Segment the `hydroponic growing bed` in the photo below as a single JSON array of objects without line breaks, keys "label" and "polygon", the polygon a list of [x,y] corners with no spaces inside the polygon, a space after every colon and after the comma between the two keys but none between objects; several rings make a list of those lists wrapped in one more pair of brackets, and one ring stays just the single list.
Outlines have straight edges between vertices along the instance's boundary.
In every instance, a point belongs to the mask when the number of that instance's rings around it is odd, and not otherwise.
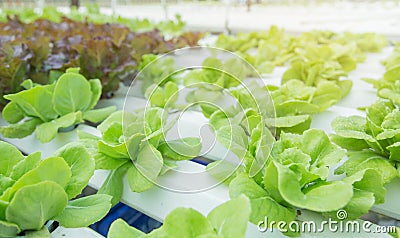
[{"label": "hydroponic growing bed", "polygon": [[[164,224],[162,228],[151,233],[153,237],[237,237],[279,237],[296,234],[285,232],[278,222],[309,224],[312,220],[316,226],[314,231],[302,231],[300,236],[389,237],[389,226],[381,226],[360,220],[360,216],[372,211],[396,220],[400,220],[400,208],[396,199],[399,195],[399,85],[398,49],[388,44],[383,37],[372,34],[359,35],[355,34],[339,35],[328,32],[311,32],[295,38],[274,27],[267,33],[256,32],[245,35],[210,37],[208,44],[236,52],[242,58],[215,48],[199,48],[180,50],[167,56],[142,55],[138,69],[142,70],[130,88],[121,84],[111,99],[101,99],[101,89],[108,85],[79,72],[79,68],[69,68],[56,79],[54,84],[39,86],[32,81],[23,81],[23,91],[4,97],[11,102],[4,109],[1,124],[2,140],[15,146],[28,156],[19,160],[24,161],[37,151],[41,152],[41,158],[49,158],[31,165],[8,164],[2,175],[1,199],[4,216],[0,213],[1,226],[22,231],[42,227],[28,226],[18,220],[13,207],[25,191],[36,184],[27,182],[33,172],[51,163],[63,165],[67,179],[61,188],[70,204],[51,217],[62,225],[52,233],[52,237],[102,237],[88,228],[72,228],[88,225],[100,219],[110,207],[120,201]],[[118,220],[110,230],[109,237],[140,237],[144,235]],[[324,226],[328,220],[347,225],[355,219],[362,229],[355,232],[342,227],[336,231]],[[91,200],[74,199],[86,184],[99,191]],[[85,225],[74,223],[73,219],[84,218],[86,214],[73,211],[74,207],[80,207],[89,214]],[[189,160],[199,156],[210,162],[207,166]],[[273,227],[272,231],[263,231],[267,223]],[[43,178],[37,178],[37,185],[44,185]],[[47,180],[61,182],[49,175]],[[83,172],[83,166],[92,173]],[[265,221],[269,217],[275,224]],[[383,78],[380,82],[369,80]],[[385,67],[380,63],[386,59]],[[243,59],[252,64],[253,69]]]}]

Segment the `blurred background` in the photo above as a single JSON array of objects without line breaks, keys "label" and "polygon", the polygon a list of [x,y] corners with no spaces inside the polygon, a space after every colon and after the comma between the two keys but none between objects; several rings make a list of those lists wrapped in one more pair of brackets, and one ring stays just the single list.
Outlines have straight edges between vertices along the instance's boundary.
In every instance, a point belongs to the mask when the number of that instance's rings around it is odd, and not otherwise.
[{"label": "blurred background", "polygon": [[265,30],[274,25],[285,28],[287,32],[296,33],[317,29],[321,30],[363,32],[372,32],[385,34],[390,39],[399,39],[400,7],[399,0],[223,0],[219,1],[213,0],[92,0],[71,0],[67,1],[57,0],[0,0],[1,9],[10,8],[37,7],[39,9],[45,6],[55,6],[64,11],[68,11],[70,5],[77,5],[83,8],[88,5],[95,4],[99,6],[102,13],[119,15],[131,18],[147,18],[158,21],[169,19],[174,19],[178,13],[186,24],[187,30],[202,30],[217,33],[222,32],[226,33],[247,32],[258,30]]}]

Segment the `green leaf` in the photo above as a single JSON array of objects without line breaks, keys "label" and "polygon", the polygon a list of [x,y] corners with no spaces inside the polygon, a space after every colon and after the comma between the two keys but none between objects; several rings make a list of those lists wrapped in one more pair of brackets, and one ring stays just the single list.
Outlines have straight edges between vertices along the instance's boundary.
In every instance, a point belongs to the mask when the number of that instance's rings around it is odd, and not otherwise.
[{"label": "green leaf", "polygon": [[265,119],[267,127],[274,128],[274,126],[277,130],[276,134],[278,135],[282,132],[294,133],[299,134],[303,133],[305,130],[309,129],[312,121],[312,117],[309,115],[301,115],[297,116],[287,116],[275,118],[269,118]]},{"label": "green leaf", "polygon": [[90,225],[100,220],[107,214],[111,207],[111,201],[112,197],[108,195],[102,194],[96,194],[84,197],[68,202],[68,204],[62,212],[53,219],[58,221],[62,227],[71,228],[85,227]]},{"label": "green leaf", "polygon": [[104,194],[112,196],[112,198],[111,202],[112,206],[115,206],[121,199],[123,191],[123,178],[126,173],[126,172],[130,166],[133,166],[128,162],[125,163],[118,168],[114,170],[110,171],[110,172],[106,179],[100,188],[97,193],[100,194]]},{"label": "green leaf", "polygon": [[397,142],[393,144],[387,147],[387,148],[390,152],[390,156],[389,159],[395,161],[399,161],[400,163],[400,142]]},{"label": "green leaf", "polygon": [[104,133],[107,129],[112,123],[117,122],[122,123],[123,119],[124,113],[123,111],[117,111],[113,113],[107,118],[99,125],[98,124],[97,128],[100,132]]},{"label": "green leaf", "polygon": [[29,155],[15,165],[10,175],[10,177],[14,179],[14,180],[18,180],[21,177],[26,173],[35,168],[36,168],[41,160],[41,152],[36,152],[29,154]]},{"label": "green leaf", "polygon": [[220,143],[237,155],[240,160],[243,159],[248,147],[248,138],[244,131],[242,127],[235,125],[232,125],[228,126],[224,126],[220,128],[216,131],[216,137]]},{"label": "green leaf", "polygon": [[170,81],[166,83],[164,87],[165,95],[166,103],[165,101],[165,106],[169,107],[173,107],[177,101],[178,99],[179,94],[179,89],[177,84]]},{"label": "green leaf", "polygon": [[244,196],[239,196],[238,198],[232,199],[227,202],[222,204],[215,208],[208,214],[207,218],[218,234],[224,237],[245,237],[245,234],[251,210],[250,206],[250,202],[248,198]]},{"label": "green leaf", "polygon": [[[321,112],[325,110],[336,103],[343,97],[342,94],[343,93],[341,88],[335,83],[330,81],[323,81],[318,84],[315,92],[312,98],[312,99],[311,103],[316,105],[319,106]],[[349,89],[351,89],[351,80],[350,82]],[[337,83],[342,82],[348,82],[346,81],[340,81]],[[346,95],[348,92],[348,90],[346,90]]]},{"label": "green leaf", "polygon": [[269,127],[275,127],[279,128],[286,127],[292,127],[300,124],[303,123],[309,119],[311,117],[308,115],[299,115],[295,116],[288,116],[272,118],[267,118],[266,121],[266,125]]},{"label": "green leaf", "polygon": [[[137,156],[139,152],[140,147],[142,144],[142,142],[145,138],[145,135],[140,133],[136,133],[129,138],[126,143],[126,147],[128,148],[128,153],[130,157],[131,160],[133,161],[137,160]],[[143,143],[147,143],[148,142],[143,142]]]},{"label": "green leaf", "polygon": [[133,192],[138,192],[138,193],[149,190],[151,188],[154,186],[154,182],[145,177],[135,166],[131,166],[133,167],[130,167],[127,173],[128,182],[130,187]]},{"label": "green leaf", "polygon": [[400,129],[400,113],[399,109],[395,109],[387,115],[386,116],[382,124],[382,128],[387,129],[392,129],[397,130],[395,129]]},{"label": "green leaf", "polygon": [[12,223],[0,220],[0,237],[8,238],[9,237],[11,238],[17,236],[17,234],[21,232],[21,231],[17,224]]},{"label": "green leaf", "polygon": [[45,226],[43,226],[42,229],[41,229],[37,231],[26,231],[25,233],[25,237],[28,238],[51,238],[51,235],[47,227]]},{"label": "green leaf", "polygon": [[28,80],[24,80],[21,84],[21,86],[25,89],[30,89],[34,87],[35,85],[31,79],[26,79]]},{"label": "green leaf", "polygon": [[[288,224],[296,219],[296,210],[288,206],[284,206],[280,204],[271,197],[267,196],[267,197],[256,198],[250,200],[252,213],[251,212],[250,221],[254,224],[258,225],[260,221],[264,221],[267,216],[269,221],[283,221]],[[270,228],[272,226],[277,226],[273,225],[269,222],[270,223],[264,225]]]},{"label": "green leaf", "polygon": [[253,140],[253,135],[259,134],[259,138],[255,139],[255,144],[254,159],[249,170],[249,176],[252,177],[256,176],[257,174],[263,170],[269,157],[272,147],[272,146],[275,141],[275,139],[270,132],[269,129],[266,129],[263,123],[259,123],[257,127],[258,128],[253,129],[251,137],[251,140]]},{"label": "green leaf", "polygon": [[0,221],[2,220],[6,220],[6,216],[5,213],[7,208],[9,204],[9,202],[6,202],[0,199]]},{"label": "green leaf", "polygon": [[165,96],[165,94],[161,87],[160,87],[156,84],[152,84],[154,85],[149,86],[144,94],[146,98],[150,101],[151,105],[153,105],[159,107],[164,107],[166,101]]},{"label": "green leaf", "polygon": [[101,153],[97,153],[94,155],[95,165],[95,169],[112,170],[119,168],[121,165],[125,164],[128,160],[126,159],[114,158]]},{"label": "green leaf", "polygon": [[341,80],[337,82],[338,85],[341,89],[341,98],[343,98],[347,95],[348,95],[351,90],[351,89],[353,85],[353,81],[349,80]]},{"label": "green leaf", "polygon": [[[363,215],[368,213],[371,208],[374,204],[375,200],[373,193],[367,191],[356,189],[354,189],[354,193],[353,196],[347,205],[340,209],[346,211],[347,216],[346,220],[355,220],[359,218]],[[337,211],[333,211],[326,214],[332,217],[337,218]]]},{"label": "green leaf", "polygon": [[303,192],[299,182],[300,182],[299,177],[291,170],[275,161],[271,161],[267,168],[264,179],[264,183],[267,190],[271,192],[275,196],[279,196],[275,199],[282,199],[292,205],[297,207],[319,212],[326,212],[340,209],[348,203],[353,195],[353,189],[352,185],[341,181],[324,182],[317,184],[310,188],[304,194]]},{"label": "green leaf", "polygon": [[39,183],[25,186],[16,192],[14,197],[11,201],[6,211],[6,218],[8,221],[16,223],[23,230],[39,230],[42,228],[46,221],[50,220],[63,211],[67,204],[68,198],[62,187],[57,183],[50,181],[44,181]]},{"label": "green leaf", "polygon": [[350,176],[360,171],[367,169],[374,169],[378,171],[382,175],[384,184],[389,183],[393,178],[397,177],[397,171],[393,166],[386,158],[376,154],[371,151],[366,150],[364,151],[358,151],[348,152],[348,159],[345,163],[335,170],[335,174],[340,174],[345,173]]},{"label": "green leaf", "polygon": [[295,210],[287,207],[283,206],[269,196],[268,192],[258,185],[255,181],[251,179],[245,174],[242,174],[233,179],[229,186],[229,193],[231,198],[237,198],[242,194],[250,199],[251,209],[250,221],[255,224],[257,224],[261,221],[264,221],[266,215],[270,221],[285,221],[289,222],[294,220],[296,216]]},{"label": "green leaf", "polygon": [[394,67],[386,71],[384,75],[384,80],[391,82],[394,82],[399,79],[398,76],[400,73],[400,65],[395,67]]},{"label": "green leaf", "polygon": [[331,143],[328,137],[323,130],[316,129],[311,129],[303,133],[302,148],[301,146],[302,151],[311,156],[311,164],[315,164],[316,167],[331,166],[336,164],[343,158],[345,154],[344,150],[339,148],[335,145]]},{"label": "green leaf", "polygon": [[77,73],[67,71],[67,73],[64,73],[57,81],[54,89],[54,93],[52,98],[52,102],[54,106],[54,110],[60,115],[65,115],[73,112],[82,111],[86,111],[91,105],[92,96],[93,94],[91,90],[91,84],[87,81],[85,77]]},{"label": "green leaf", "polygon": [[341,131],[346,130],[350,131],[363,132],[366,130],[366,120],[364,117],[358,116],[352,116],[348,117],[338,117],[333,120],[331,124],[333,130],[336,131]]},{"label": "green leaf", "polygon": [[98,142],[98,152],[107,155],[107,156],[119,159],[124,159],[129,158],[129,157],[126,145],[125,143],[115,145],[111,144],[108,144],[107,142],[100,140]]},{"label": "green leaf", "polygon": [[165,233],[171,237],[187,237],[194,238],[204,234],[210,233],[213,234],[214,232],[213,228],[209,222],[202,214],[195,210],[191,208],[176,208],[165,218],[164,223],[162,229]]},{"label": "green leaf", "polygon": [[94,109],[86,111],[83,114],[83,119],[94,123],[98,123],[102,121],[106,118],[112,113],[116,110],[116,106],[111,106],[107,107],[99,109]]},{"label": "green leaf", "polygon": [[112,122],[107,128],[107,129],[102,132],[102,139],[106,142],[112,144],[118,144],[122,143],[120,141],[121,136],[123,136],[123,131],[122,124],[119,122]]},{"label": "green leaf", "polygon": [[16,192],[23,188],[23,187],[39,183],[43,181],[50,181],[54,182],[58,184],[63,188],[65,188],[70,180],[71,176],[70,168],[63,158],[57,157],[49,158],[44,160],[35,168],[24,174],[20,179],[15,182],[13,186],[6,190],[0,198],[5,201],[10,201]]},{"label": "green leaf", "polygon": [[400,129],[395,129],[397,130],[385,130],[377,135],[376,134],[376,139],[380,141],[393,138],[397,136],[400,136]]},{"label": "green leaf", "polygon": [[[6,176],[5,176],[1,174],[0,175],[0,197],[6,189],[12,186],[15,182],[16,181],[11,178]],[[0,220],[2,219],[0,214]]]},{"label": "green leaf", "polygon": [[339,136],[335,134],[331,134],[330,137],[333,142],[343,148],[349,150],[362,150],[371,147],[365,141],[365,140],[349,138]]},{"label": "green leaf", "polygon": [[83,122],[82,118],[82,114],[79,110],[78,112],[73,112],[62,116],[56,119],[49,122],[46,122],[40,125],[36,128],[36,135],[37,139],[43,143],[49,142],[55,138],[60,128],[66,128],[71,126],[77,123]]},{"label": "green leaf", "polygon": [[10,94],[3,97],[16,103],[26,116],[38,118],[44,121],[49,121],[53,119],[57,118],[58,114],[54,110],[52,106],[49,106],[49,101],[50,103],[52,98],[54,87],[54,85],[47,85],[45,86],[39,85],[28,90],[25,90],[15,94]]},{"label": "green leaf", "polygon": [[153,184],[157,178],[161,171],[163,166],[163,159],[161,154],[153,145],[146,143],[141,149],[137,157],[137,159],[134,163],[134,168],[130,168],[130,171],[128,171],[128,179],[132,192],[142,192],[150,188],[150,183]]},{"label": "green leaf", "polygon": [[95,107],[99,100],[101,96],[102,92],[102,88],[101,81],[98,79],[91,79],[88,81],[90,85],[90,89],[92,93],[92,95],[89,106],[88,105],[87,109],[91,109]]},{"label": "green leaf", "polygon": [[249,178],[246,174],[242,173],[233,179],[229,185],[229,194],[231,198],[235,198],[242,194],[246,195],[249,199],[253,199],[265,197],[269,196],[269,193],[261,187],[253,180]]},{"label": "green leaf", "polygon": [[10,144],[2,141],[0,141],[0,152],[1,150],[0,159],[0,174],[2,174],[9,177],[13,170],[14,166],[24,159],[24,157],[20,151],[17,148]]},{"label": "green leaf", "polygon": [[377,102],[373,104],[366,109],[367,115],[367,125],[368,129],[373,136],[375,136],[380,133],[382,132],[381,124],[382,124],[388,114],[392,112],[394,108],[394,106],[392,103],[383,101],[377,101]]},{"label": "green leaf", "polygon": [[4,120],[11,124],[13,124],[17,123],[23,119],[24,118],[24,114],[22,110],[19,107],[17,103],[12,101],[5,106],[2,112],[2,116]]},{"label": "green leaf", "polygon": [[396,91],[385,88],[383,88],[378,91],[378,96],[382,98],[388,99],[394,103],[395,104],[400,105],[400,94],[399,90]]},{"label": "green leaf", "polygon": [[319,107],[316,105],[312,104],[308,102],[297,100],[289,100],[274,106],[278,117],[290,115],[312,114],[313,114],[317,113],[321,111]]},{"label": "green leaf", "polygon": [[119,218],[112,223],[108,232],[108,233],[107,237],[112,238],[121,238],[132,237],[132,238],[136,237],[140,237],[145,236],[145,235],[146,234],[139,230],[134,227],[129,226],[125,221],[120,218]]},{"label": "green leaf", "polygon": [[67,163],[71,169],[71,177],[69,182],[65,190],[67,194],[69,199],[71,199],[75,197],[81,193],[83,189],[88,185],[89,179],[93,176],[95,168],[95,163],[93,159],[89,154],[87,150],[83,145],[75,144],[68,144],[63,147],[57,150],[54,155],[56,157],[62,157]]},{"label": "green leaf", "polygon": [[169,141],[165,141],[160,144],[157,149],[158,150],[160,151],[162,155],[172,160],[188,160],[198,156],[202,147],[202,146],[201,142],[199,138],[192,137],[188,137],[186,138]]},{"label": "green leaf", "polygon": [[385,200],[386,193],[386,189],[385,189],[382,176],[377,170],[373,169],[366,169],[356,173],[351,176],[344,178],[343,181],[352,183],[354,188],[370,192],[374,195],[374,202],[377,204],[383,203]]},{"label": "green leaf", "polygon": [[42,123],[41,119],[34,118],[17,124],[12,124],[8,126],[0,127],[0,131],[3,136],[7,138],[23,138],[32,134],[35,130],[37,125]]}]

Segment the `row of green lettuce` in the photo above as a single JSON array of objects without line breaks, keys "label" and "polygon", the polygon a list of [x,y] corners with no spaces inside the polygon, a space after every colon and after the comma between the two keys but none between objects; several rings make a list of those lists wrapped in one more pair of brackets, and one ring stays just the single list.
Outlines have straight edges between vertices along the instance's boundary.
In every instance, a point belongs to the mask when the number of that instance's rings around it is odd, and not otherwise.
[{"label": "row of green lettuce", "polygon": [[246,33],[240,33],[236,35],[219,35],[214,46],[234,52],[240,55],[249,62],[262,73],[267,73],[271,71],[274,66],[282,66],[289,62],[300,60],[308,62],[312,64],[318,63],[320,64],[325,63],[327,70],[321,71],[321,77],[329,72],[335,71],[339,71],[343,74],[355,69],[357,63],[362,62],[366,59],[366,53],[377,52],[389,44],[385,36],[373,33],[353,33],[349,32],[339,33],[318,30],[302,33],[299,35],[290,34],[274,26],[267,31],[261,31]]},{"label": "row of green lettuce", "polygon": [[18,16],[21,21],[25,23],[31,23],[39,19],[46,19],[55,22],[60,22],[63,17],[66,17],[75,21],[86,21],[97,24],[116,23],[124,25],[134,32],[144,32],[151,31],[156,29],[161,31],[163,35],[173,36],[177,36],[183,33],[186,25],[178,14],[174,19],[157,22],[150,20],[146,18],[142,19],[136,18],[127,18],[114,14],[110,15],[101,13],[100,8],[97,4],[89,4],[80,10],[75,7],[71,7],[68,13],[61,12],[55,6],[46,6],[41,9],[25,8],[3,8],[0,14],[0,22],[7,22],[7,17]]},{"label": "row of green lettuce", "polygon": [[374,79],[364,78],[365,81],[372,84],[377,90],[378,100],[373,104],[363,109],[367,115],[361,116],[339,117],[332,122],[332,127],[336,133],[331,137],[335,143],[348,150],[348,154],[349,160],[345,162],[341,171],[352,174],[364,168],[377,168],[383,176],[385,182],[389,182],[400,175],[400,170],[400,71],[400,60],[399,47],[398,43],[389,57],[381,62],[387,68],[382,78],[378,79]]}]

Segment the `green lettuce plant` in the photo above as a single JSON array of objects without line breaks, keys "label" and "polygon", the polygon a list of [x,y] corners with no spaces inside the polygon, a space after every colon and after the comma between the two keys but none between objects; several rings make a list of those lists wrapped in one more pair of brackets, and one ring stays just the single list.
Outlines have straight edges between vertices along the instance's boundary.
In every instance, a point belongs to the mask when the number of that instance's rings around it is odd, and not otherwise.
[{"label": "green lettuce plant", "polygon": [[379,52],[384,47],[389,44],[385,36],[373,33],[365,33],[357,34],[345,32],[341,34],[328,31],[313,31],[305,32],[297,36],[291,35],[273,25],[268,31],[262,31],[246,33],[240,33],[236,35],[228,35],[220,34],[215,44],[218,47],[235,52],[252,64],[260,73],[268,73],[272,72],[274,66],[281,66],[296,60],[311,61],[323,61],[332,64],[337,64],[340,68],[346,72],[354,70],[357,63],[365,60],[367,52]]},{"label": "green lettuce plant", "polygon": [[171,108],[175,107],[175,105],[178,99],[179,94],[178,93],[179,89],[177,84],[171,81],[168,81],[163,87],[155,84],[150,85],[147,89],[144,96],[149,101],[152,106],[163,108]]},{"label": "green lettuce plant", "polygon": [[350,91],[352,86],[352,80],[341,80],[341,77],[347,75],[346,73],[338,63],[334,62],[325,62],[321,60],[313,61],[308,61],[296,60],[291,63],[291,65],[287,71],[285,71],[282,77],[281,84],[283,84],[292,79],[297,79],[303,81],[305,85],[317,87],[321,83],[326,81],[330,81],[335,83],[342,91],[341,96],[342,98],[347,95]]},{"label": "green lettuce plant", "polygon": [[111,238],[122,238],[129,237],[136,238],[152,237],[156,238],[163,237],[180,237],[195,238],[199,237],[222,238],[232,238],[230,237],[244,238],[250,213],[250,206],[249,199],[244,196],[239,196],[238,198],[232,199],[214,208],[206,217],[199,212],[191,208],[177,208],[170,212],[165,219],[163,226],[147,234],[133,227],[130,227],[126,222],[121,219],[114,221],[111,226],[108,235]]},{"label": "green lettuce plant", "polygon": [[50,237],[50,233],[44,225],[48,220],[56,220],[61,226],[73,228],[85,227],[103,218],[111,208],[111,197],[103,194],[98,194],[75,199],[87,184],[94,172],[95,166],[94,160],[82,145],[71,144],[59,149],[52,157],[41,160],[41,152],[36,152],[24,157],[16,147],[4,142],[0,142],[0,237],[13,237],[19,234],[25,234],[31,237]]},{"label": "green lettuce plant", "polygon": [[112,114],[96,128],[102,133],[101,138],[84,132],[79,133],[80,139],[80,143],[84,144],[90,151],[96,162],[96,169],[101,169],[110,170],[110,173],[98,192],[102,194],[108,194],[113,196],[113,204],[115,204],[120,200],[123,189],[123,178],[126,174],[130,188],[134,192],[143,192],[153,187],[157,178],[165,173],[172,168],[178,167],[176,162],[182,160],[188,160],[197,156],[201,149],[201,141],[197,138],[190,137],[173,140],[167,140],[165,137],[167,132],[172,126],[174,121],[167,125],[165,125],[167,113],[164,109],[156,107],[150,107],[134,113],[118,111]]},{"label": "green lettuce plant", "polygon": [[366,108],[366,117],[359,116],[341,117],[336,118],[332,123],[332,127],[335,133],[331,135],[332,141],[344,148],[348,150],[348,160],[334,172],[339,174],[344,173],[351,175],[363,169],[373,169],[377,171],[382,175],[384,183],[388,183],[393,179],[399,175],[400,169],[400,119],[400,115],[399,108],[389,101],[381,100]]},{"label": "green lettuce plant", "polygon": [[378,96],[382,98],[390,100],[395,104],[400,105],[400,65],[395,65],[387,70],[384,75],[383,78],[376,80],[368,78],[363,78],[363,80],[367,82],[372,84],[378,91]]},{"label": "green lettuce plant", "polygon": [[400,65],[400,43],[398,42],[394,42],[395,47],[391,55],[381,62],[385,66],[386,70],[388,70],[397,66]]},{"label": "green lettuce plant", "polygon": [[[287,133],[282,133],[280,139],[274,144],[270,154],[261,170],[260,175],[252,176],[245,169],[234,175],[229,184],[230,197],[235,198],[243,194],[249,198],[252,209],[250,221],[256,225],[267,216],[269,221],[285,221],[289,224],[297,218],[296,209],[304,209],[319,212],[334,218],[337,210],[344,209],[348,212],[348,219],[355,219],[368,212],[373,204],[383,202],[385,196],[384,179],[375,169],[365,168],[342,179],[337,178],[329,179],[328,175],[331,169],[337,165],[344,157],[346,151],[331,143],[328,137],[322,130],[311,129],[306,131],[302,135]],[[244,160],[243,168],[257,161]],[[268,223],[268,227],[276,227],[276,224]],[[296,235],[296,233],[284,233],[289,236]]]},{"label": "green lettuce plant", "polygon": [[330,81],[323,81],[319,83],[315,87],[306,85],[303,81],[297,79],[293,79],[288,81],[279,87],[275,86],[267,86],[273,100],[277,116],[301,115],[321,113],[331,106],[337,103],[342,97],[342,88],[335,83]]},{"label": "green lettuce plant", "polygon": [[55,138],[59,129],[66,128],[85,121],[96,123],[101,122],[117,108],[114,106],[98,109],[94,109],[101,96],[102,88],[100,80],[96,79],[87,80],[85,77],[79,74],[79,68],[70,68],[65,73],[60,76],[56,82],[50,85],[37,85],[28,80],[22,84],[27,89],[17,93],[4,96],[9,102],[2,112],[2,118],[12,125],[0,127],[0,131],[4,137],[11,138],[22,138],[32,134],[35,130],[37,139],[44,143],[48,142]]}]

